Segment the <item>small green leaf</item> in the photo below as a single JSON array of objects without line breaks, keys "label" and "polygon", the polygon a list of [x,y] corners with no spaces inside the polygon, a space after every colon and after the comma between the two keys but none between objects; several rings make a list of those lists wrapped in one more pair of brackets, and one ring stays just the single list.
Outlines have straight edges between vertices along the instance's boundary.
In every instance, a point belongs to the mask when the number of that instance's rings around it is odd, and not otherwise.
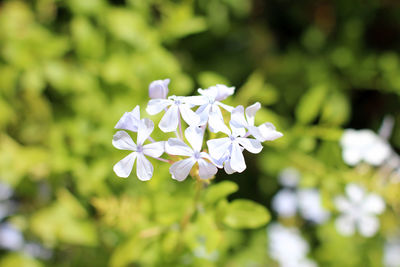
[{"label": "small green leaf", "polygon": [[318,115],[327,92],[327,88],[324,86],[319,86],[312,88],[302,96],[296,110],[296,116],[299,122],[306,124],[312,122]]},{"label": "small green leaf", "polygon": [[336,92],[332,94],[331,94],[325,103],[322,111],[321,120],[330,124],[335,125],[340,125],[346,122],[350,114],[350,107],[349,103],[347,99],[343,94]]},{"label": "small green leaf", "polygon": [[221,199],[222,199],[235,192],[238,190],[238,186],[234,182],[228,181],[224,181],[217,184],[210,186],[207,191],[205,197],[205,202],[209,204],[211,204],[215,203]]},{"label": "small green leaf", "polygon": [[266,224],[270,219],[270,215],[267,209],[263,206],[259,204],[249,200],[241,199],[237,199],[230,203],[227,211],[223,221],[227,226],[238,229],[249,228],[251,229],[260,227]]}]

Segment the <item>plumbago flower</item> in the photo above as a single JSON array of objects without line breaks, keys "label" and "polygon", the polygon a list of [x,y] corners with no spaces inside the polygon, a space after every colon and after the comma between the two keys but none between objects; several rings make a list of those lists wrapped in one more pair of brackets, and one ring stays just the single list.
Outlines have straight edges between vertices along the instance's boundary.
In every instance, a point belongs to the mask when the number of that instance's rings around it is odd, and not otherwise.
[{"label": "plumbago flower", "polygon": [[355,184],[350,184],[346,186],[346,191],[347,197],[343,196],[339,196],[334,199],[335,206],[342,214],[336,219],[335,224],[338,231],[343,235],[348,236],[353,235],[356,229],[357,228],[361,235],[367,237],[373,236],[379,228],[379,221],[376,216],[382,213],[385,209],[385,203],[379,195],[372,193],[367,194],[363,188]]},{"label": "plumbago flower", "polygon": [[345,162],[350,165],[353,166],[357,164],[362,161],[364,161],[372,165],[376,166],[380,165],[391,156],[391,149],[389,144],[384,140],[377,135],[373,131],[365,129],[363,130],[346,129],[341,139],[340,143],[343,149],[342,155]]},{"label": "plumbago flower", "polygon": [[[208,88],[198,90],[200,95],[194,96],[167,96],[169,91],[168,87],[170,79],[152,81],[149,87],[149,93],[150,99],[146,108],[147,114],[154,115],[166,111],[158,125],[162,132],[176,132],[176,138],[170,138],[166,141],[155,142],[150,136],[154,129],[154,124],[149,118],[141,119],[139,105],[130,112],[126,112],[117,123],[115,129],[126,130],[137,133],[137,145],[126,131],[118,131],[113,138],[113,144],[117,149],[133,151],[114,166],[114,172],[121,177],[128,177],[137,158],[136,173],[139,179],[145,181],[150,179],[153,174],[153,167],[146,156],[171,164],[170,171],[172,178],[182,182],[191,172],[200,179],[211,179],[217,172],[219,168],[224,168],[228,174],[245,171],[246,167],[243,150],[253,153],[260,153],[263,147],[261,143],[265,141],[272,141],[282,136],[271,123],[265,123],[255,127],[255,114],[261,108],[261,104],[257,103],[249,107],[244,111],[244,106],[232,107],[221,102],[234,93],[235,88],[219,84]],[[211,132],[224,134],[228,136],[214,139],[205,140],[208,150],[202,148],[204,135],[207,129]],[[159,157],[165,152],[172,158],[167,159]],[[223,119],[230,115],[229,128]],[[188,126],[184,132],[183,126]],[[149,144],[144,143],[149,140]]]},{"label": "plumbago flower", "polygon": [[154,123],[148,119],[142,119],[137,126],[137,144],[135,144],[129,134],[124,131],[118,131],[114,136],[112,142],[117,149],[133,151],[129,155],[114,165],[114,172],[120,177],[128,177],[130,174],[136,159],[137,159],[137,175],[140,180],[145,181],[150,179],[153,174],[153,166],[144,155],[156,158],[160,156],[164,153],[164,142],[155,142],[150,144],[144,145],[144,142],[148,139],[154,128]]},{"label": "plumbago flower", "polygon": [[172,178],[181,181],[185,179],[188,175],[193,166],[198,162],[199,170],[199,177],[202,179],[208,179],[213,177],[217,172],[217,168],[212,162],[211,157],[205,152],[200,152],[203,140],[203,135],[202,130],[198,127],[190,127],[185,130],[185,135],[187,140],[191,144],[192,148],[179,139],[175,138],[170,138],[166,144],[165,151],[166,149],[166,153],[173,155],[188,156],[188,158],[175,162],[170,168],[170,173],[172,174]]}]

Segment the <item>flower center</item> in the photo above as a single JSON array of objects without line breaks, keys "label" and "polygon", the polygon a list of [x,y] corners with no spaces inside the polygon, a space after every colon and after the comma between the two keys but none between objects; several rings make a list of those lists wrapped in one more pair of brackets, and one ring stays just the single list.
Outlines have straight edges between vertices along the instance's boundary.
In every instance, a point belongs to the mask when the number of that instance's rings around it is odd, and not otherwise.
[{"label": "flower center", "polygon": [[235,137],[231,135],[229,137],[231,141],[234,141],[235,139]]},{"label": "flower center", "polygon": [[137,152],[141,153],[142,151],[143,153],[143,146],[141,145],[137,145]]},{"label": "flower center", "polygon": [[196,151],[194,154],[194,158],[197,160],[200,159],[200,152]]},{"label": "flower center", "polygon": [[175,99],[174,102],[175,105],[180,105],[181,103],[181,101],[177,99]]}]

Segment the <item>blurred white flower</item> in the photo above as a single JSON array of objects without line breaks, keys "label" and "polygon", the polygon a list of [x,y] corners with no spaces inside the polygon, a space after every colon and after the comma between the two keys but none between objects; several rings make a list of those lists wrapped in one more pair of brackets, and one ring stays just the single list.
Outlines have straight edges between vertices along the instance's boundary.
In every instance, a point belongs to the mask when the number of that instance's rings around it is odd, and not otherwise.
[{"label": "blurred white flower", "polygon": [[297,196],[295,192],[291,190],[287,189],[283,189],[278,192],[274,197],[272,201],[272,207],[280,216],[285,217],[291,217],[296,215],[297,209]]},{"label": "blurred white flower", "polygon": [[150,83],[149,88],[149,97],[152,99],[165,99],[167,96],[169,91],[168,86],[170,82],[170,79],[167,79],[163,80],[157,80]]},{"label": "blurred white flower", "polygon": [[307,242],[301,237],[300,233],[297,228],[291,228],[285,227],[279,224],[275,223],[270,225],[267,229],[268,234],[269,248],[269,253],[272,259],[276,260],[281,266],[290,267],[310,267],[317,266],[316,263],[308,259],[307,255],[309,251],[309,246]]},{"label": "blurred white flower", "polygon": [[321,204],[320,192],[316,189],[299,189],[297,192],[293,190],[289,189],[282,189],[275,195],[272,201],[272,208],[282,217],[291,217],[295,216],[298,210],[303,218],[307,220],[315,223],[320,224],[324,222],[329,218],[330,214]]},{"label": "blurred white flower", "polygon": [[361,235],[367,237],[373,236],[379,228],[379,221],[376,215],[382,214],[385,209],[385,203],[379,195],[373,193],[367,194],[363,188],[355,184],[348,184],[346,187],[346,196],[339,196],[334,199],[335,206],[342,214],[335,220],[336,229],[343,235],[348,236],[353,235],[356,229],[357,228]]},{"label": "blurred white flower", "polygon": [[138,127],[140,120],[140,108],[141,107],[137,106],[130,112],[125,112],[114,128],[116,129],[129,130],[133,132],[137,132],[138,131]]},{"label": "blurred white flower", "polygon": [[202,179],[208,179],[214,176],[218,171],[216,167],[212,162],[212,160],[209,155],[205,152],[200,152],[202,147],[203,137],[202,129],[198,127],[188,127],[185,131],[185,136],[188,141],[192,147],[190,147],[181,140],[176,138],[170,138],[166,144],[165,149],[166,153],[173,155],[188,156],[188,158],[175,162],[169,169],[173,179],[175,179],[179,181],[183,181],[189,174],[193,166],[198,162],[199,168],[199,177]]},{"label": "blurred white flower", "polygon": [[297,186],[299,182],[300,178],[300,173],[294,168],[285,168],[285,169],[281,171],[278,177],[280,184],[284,186],[293,188]]},{"label": "blurred white flower", "polygon": [[320,224],[324,222],[329,219],[330,215],[329,211],[326,210],[321,204],[321,199],[320,192],[316,189],[300,189],[297,195],[298,199],[298,203],[301,216],[305,219],[311,221],[315,223]]},{"label": "blurred white flower", "polygon": [[185,122],[189,125],[198,126],[200,121],[200,117],[190,108],[194,105],[190,103],[190,98],[179,96],[171,96],[166,99],[151,99],[148,103],[146,110],[148,114],[153,115],[157,114],[168,107],[169,107],[162,118],[159,124],[159,128],[164,132],[172,132],[176,130],[179,124],[181,115]]},{"label": "blurred white flower", "polygon": [[114,171],[119,177],[123,177],[125,178],[129,176],[133,167],[134,163],[137,157],[137,175],[140,180],[145,181],[150,179],[153,174],[153,167],[149,160],[145,156],[145,155],[156,158],[162,155],[164,151],[164,142],[156,142],[145,145],[142,144],[148,139],[154,128],[154,123],[148,119],[144,119],[139,122],[137,137],[137,146],[133,141],[129,134],[124,131],[119,131],[113,136],[112,145],[118,149],[134,151],[113,166]]},{"label": "blurred white flower", "polygon": [[1,182],[0,183],[0,201],[6,200],[10,198],[13,194],[13,190],[8,184]]},{"label": "blurred white flower", "polygon": [[22,233],[16,228],[13,225],[5,223],[0,225],[0,247],[4,249],[11,250],[19,250],[23,247],[24,241],[24,239]]},{"label": "blurred white flower", "polygon": [[400,267],[400,240],[398,239],[394,239],[387,241],[385,245],[384,244],[384,249],[383,262],[385,267]]},{"label": "blurred white flower", "polygon": [[342,154],[344,161],[348,164],[353,166],[363,161],[375,166],[381,165],[386,159],[388,159],[391,153],[391,149],[389,144],[378,136],[373,131],[365,129],[366,130],[361,130],[347,129],[342,136],[340,143],[343,149]]},{"label": "blurred white flower", "polygon": [[245,134],[245,129],[248,129],[249,133],[254,137],[261,142],[274,140],[283,136],[283,134],[277,131],[275,127],[270,123],[265,123],[258,127],[254,125],[255,123],[255,115],[257,111],[261,108],[261,104],[258,102],[248,107],[244,111],[244,106],[240,105],[233,109],[231,113],[231,127],[237,128],[237,131],[241,131],[242,136]]},{"label": "blurred white flower", "polygon": [[52,255],[52,251],[48,249],[45,248],[39,244],[31,242],[27,242],[29,243],[25,243],[23,247],[23,252],[31,256],[31,257],[43,259],[50,259]]}]

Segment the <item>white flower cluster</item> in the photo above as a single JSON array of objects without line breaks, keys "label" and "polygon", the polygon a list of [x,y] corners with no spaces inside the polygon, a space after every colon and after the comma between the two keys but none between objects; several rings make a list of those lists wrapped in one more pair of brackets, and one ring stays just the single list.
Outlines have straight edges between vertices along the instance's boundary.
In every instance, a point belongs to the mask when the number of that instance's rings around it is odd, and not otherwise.
[{"label": "white flower cluster", "polygon": [[385,162],[389,158],[391,154],[391,148],[387,141],[383,139],[372,131],[367,129],[359,130],[350,129],[346,129],[343,134],[340,143],[343,149],[342,155],[345,162],[349,165],[353,166],[363,161],[374,166],[378,166]]},{"label": "white flower cluster", "polygon": [[330,218],[330,212],[322,206],[320,193],[317,189],[309,188],[297,188],[300,177],[300,175],[296,169],[291,168],[287,168],[280,173],[279,179],[280,183],[286,188],[279,190],[272,200],[272,208],[277,212],[279,216],[286,218],[296,216],[297,210],[304,219],[317,224],[323,223]]},{"label": "white flower cluster", "polygon": [[342,235],[349,236],[354,235],[356,228],[357,228],[361,235],[365,237],[371,237],[378,231],[380,223],[376,216],[384,212],[385,208],[385,202],[380,196],[374,193],[367,193],[364,188],[359,186],[356,184],[348,184],[346,187],[346,196],[339,196],[334,199],[335,207],[342,213],[335,221],[336,228]]},{"label": "white flower cluster", "polygon": [[307,242],[302,238],[298,229],[293,227],[289,228],[277,223],[275,224],[271,224],[267,229],[269,245],[269,253],[272,259],[277,261],[281,267],[315,267],[318,265],[311,260],[306,257],[309,251],[309,246]]},{"label": "white flower cluster", "polygon": [[[116,129],[127,130],[137,133],[137,142],[135,143],[126,131],[119,131],[114,135],[112,143],[117,149],[133,151],[114,166],[114,171],[120,177],[128,177],[132,170],[135,160],[137,160],[136,171],[138,178],[143,181],[149,180],[153,175],[153,166],[145,156],[172,163],[170,170],[173,179],[182,181],[187,177],[194,166],[198,169],[198,174],[201,179],[210,179],[217,173],[218,168],[224,168],[228,174],[245,171],[246,166],[243,154],[243,149],[253,153],[259,153],[262,149],[262,142],[274,140],[282,136],[270,122],[255,126],[255,114],[262,107],[258,102],[246,108],[242,106],[232,107],[221,102],[234,93],[235,88],[222,85],[216,85],[206,89],[198,89],[199,95],[186,97],[174,95],[167,97],[170,79],[153,81],[149,87],[149,95],[151,99],[148,103],[146,110],[148,114],[153,115],[166,111],[158,125],[163,132],[176,132],[176,138],[170,138],[166,141],[155,142],[150,136],[154,129],[154,123],[148,118],[141,119],[138,105],[131,111],[124,114],[115,127]],[[226,137],[207,140],[208,153],[203,147],[203,138],[207,128],[214,133],[222,132]],[[169,155],[182,156],[186,158],[175,162],[159,157],[165,153]],[[224,121],[223,112],[230,113],[229,128]],[[183,134],[182,119],[188,126]]]}]

